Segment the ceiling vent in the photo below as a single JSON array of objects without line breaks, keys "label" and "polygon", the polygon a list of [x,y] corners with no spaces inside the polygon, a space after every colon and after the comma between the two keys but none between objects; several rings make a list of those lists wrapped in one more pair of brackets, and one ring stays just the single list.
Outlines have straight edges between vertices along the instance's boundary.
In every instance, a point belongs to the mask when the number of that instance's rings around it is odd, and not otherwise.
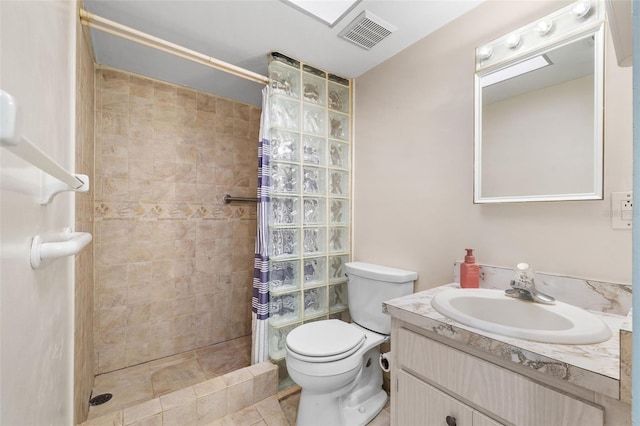
[{"label": "ceiling vent", "polygon": [[398,29],[368,11],[364,11],[353,20],[345,29],[337,35],[343,38],[367,50],[368,50]]}]

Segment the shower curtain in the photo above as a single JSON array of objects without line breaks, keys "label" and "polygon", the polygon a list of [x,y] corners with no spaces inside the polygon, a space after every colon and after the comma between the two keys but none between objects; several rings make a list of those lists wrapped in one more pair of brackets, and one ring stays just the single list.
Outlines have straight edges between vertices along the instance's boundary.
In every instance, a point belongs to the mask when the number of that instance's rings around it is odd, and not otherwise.
[{"label": "shower curtain", "polygon": [[270,188],[270,172],[269,161],[270,153],[269,134],[270,130],[269,119],[269,97],[270,87],[266,86],[262,91],[263,98],[258,151],[258,182],[257,233],[255,249],[252,306],[252,364],[258,363],[267,360],[269,352],[268,341],[269,295],[269,268],[268,245],[268,215]]}]

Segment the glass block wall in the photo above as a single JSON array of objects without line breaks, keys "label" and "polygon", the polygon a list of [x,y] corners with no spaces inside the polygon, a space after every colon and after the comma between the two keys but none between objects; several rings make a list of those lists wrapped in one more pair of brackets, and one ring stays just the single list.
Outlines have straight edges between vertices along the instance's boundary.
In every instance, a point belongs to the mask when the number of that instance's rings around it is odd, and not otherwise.
[{"label": "glass block wall", "polygon": [[304,323],[321,319],[334,318],[350,321],[347,303],[347,292],[344,265],[350,258],[350,203],[351,81],[325,72],[277,53],[272,53],[269,67],[269,76],[272,89],[270,97],[271,155],[271,198],[269,220],[270,290],[269,357],[281,367],[280,387],[284,388],[290,384],[284,363],[286,335],[294,328]]}]

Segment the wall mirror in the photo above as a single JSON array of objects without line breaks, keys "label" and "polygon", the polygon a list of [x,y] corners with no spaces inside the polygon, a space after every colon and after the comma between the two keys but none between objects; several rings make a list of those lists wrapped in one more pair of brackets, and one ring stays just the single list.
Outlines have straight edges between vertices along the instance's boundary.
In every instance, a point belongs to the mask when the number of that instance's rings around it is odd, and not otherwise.
[{"label": "wall mirror", "polygon": [[594,1],[579,1],[541,19],[476,49],[474,171],[474,203],[487,203],[568,200],[595,200],[603,198],[603,5]]}]

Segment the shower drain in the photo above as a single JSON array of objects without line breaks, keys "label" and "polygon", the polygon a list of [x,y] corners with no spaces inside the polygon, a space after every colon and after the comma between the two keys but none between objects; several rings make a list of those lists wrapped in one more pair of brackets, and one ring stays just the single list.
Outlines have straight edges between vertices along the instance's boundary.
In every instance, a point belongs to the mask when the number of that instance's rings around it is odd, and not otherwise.
[{"label": "shower drain", "polygon": [[104,393],[106,394],[101,394],[94,397],[89,400],[90,407],[91,406],[95,406],[103,404],[111,400],[113,395],[110,393]]}]

